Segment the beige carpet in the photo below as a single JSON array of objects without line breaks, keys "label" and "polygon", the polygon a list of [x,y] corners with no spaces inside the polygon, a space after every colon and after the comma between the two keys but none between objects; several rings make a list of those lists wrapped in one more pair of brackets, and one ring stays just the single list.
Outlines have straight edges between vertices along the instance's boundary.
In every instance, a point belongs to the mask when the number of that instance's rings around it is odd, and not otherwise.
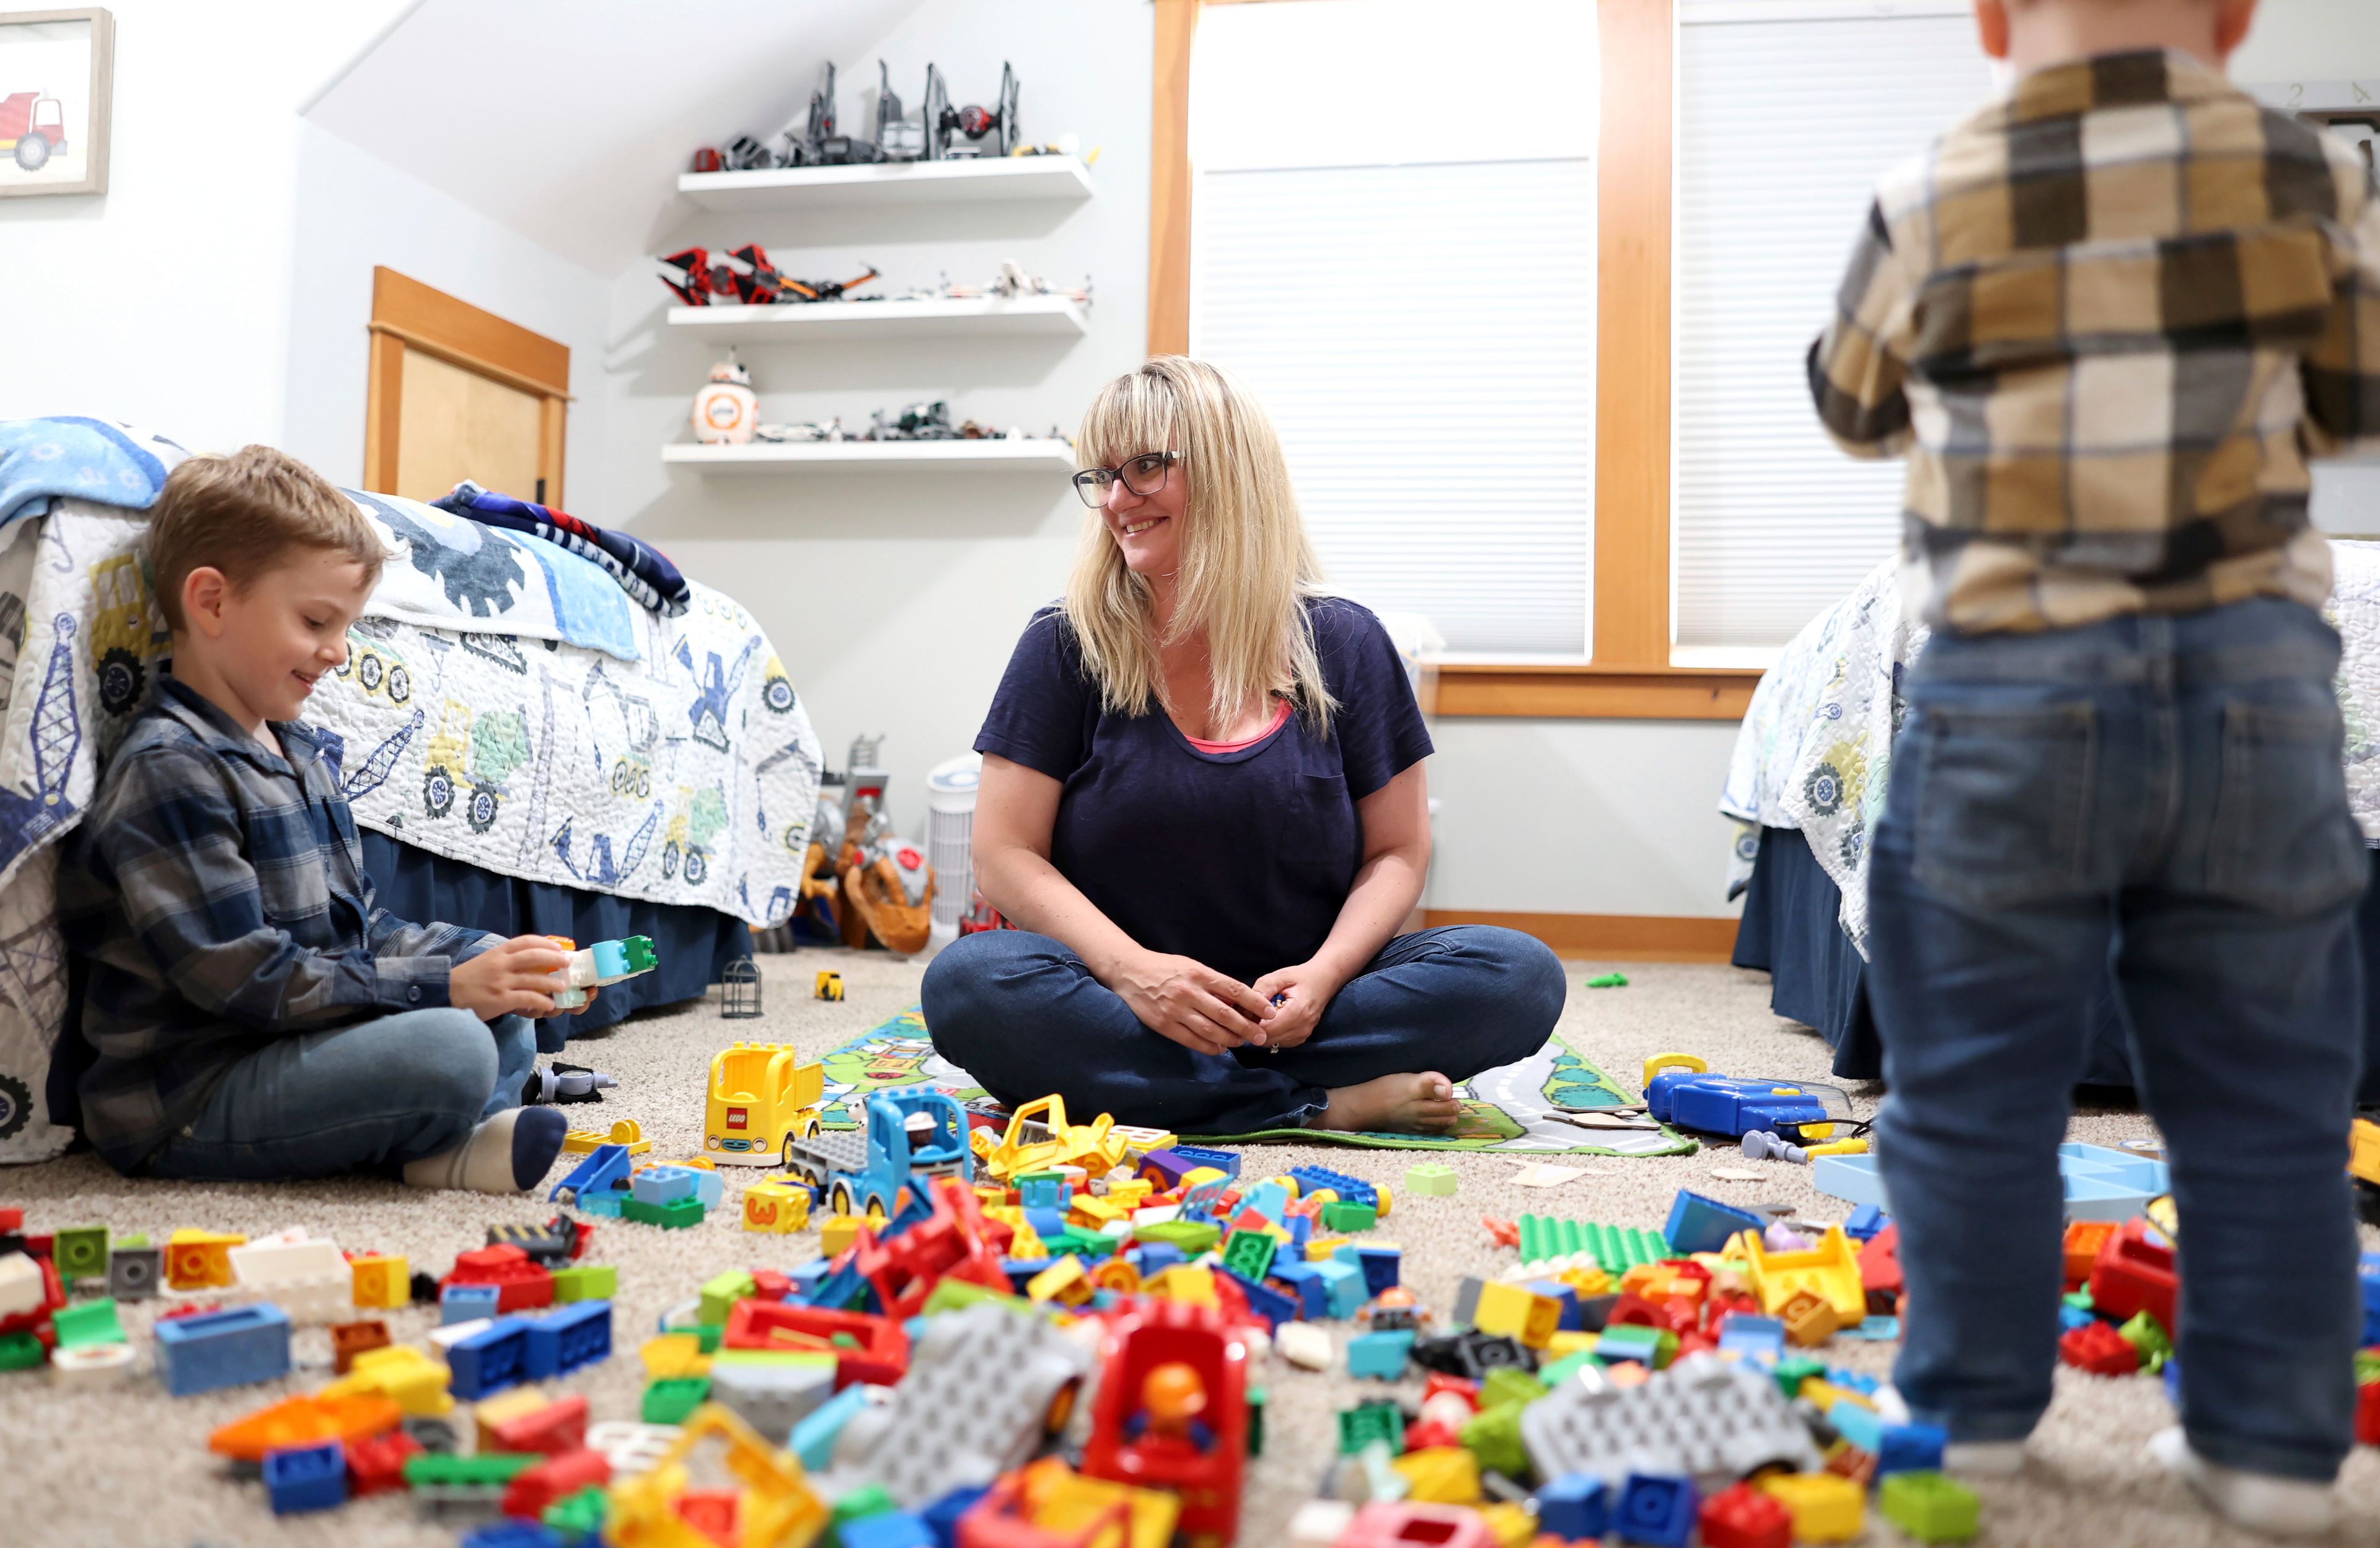
[{"label": "beige carpet", "polygon": [[[112,1393],[62,1394],[39,1376],[0,1375],[0,1545],[108,1544],[112,1548],[320,1544],[356,1548],[452,1542],[454,1531],[419,1521],[403,1497],[369,1498],[324,1515],[274,1520],[257,1483],[229,1480],[204,1443],[213,1426],[328,1377],[327,1336],[301,1329],[297,1350],[308,1368],[285,1382],[176,1400],[147,1374],[151,1302],[126,1308],[125,1320],[142,1356],[133,1383]],[[86,1155],[0,1175],[0,1203],[23,1204],[33,1230],[95,1222],[157,1239],[185,1225],[260,1234],[297,1224],[352,1250],[393,1250],[436,1272],[482,1240],[488,1223],[542,1221],[542,1205],[459,1194],[428,1195],[366,1180],[261,1187],[128,1182]],[[1806,1169],[1769,1162],[1759,1184],[1714,1180],[1711,1168],[1742,1165],[1731,1151],[1650,1160],[1576,1158],[1590,1173],[1552,1192],[1510,1187],[1511,1162],[1447,1155],[1463,1179],[1455,1199],[1409,1198],[1400,1187],[1411,1153],[1269,1146],[1249,1165],[1261,1175],[1316,1160],[1401,1191],[1381,1235],[1405,1247],[1405,1278],[1432,1306],[1446,1307],[1463,1273],[1492,1272],[1513,1255],[1488,1243],[1477,1220],[1528,1210],[1658,1228],[1677,1188],[1791,1203],[1819,1218],[1839,1218],[1847,1206],[1808,1190]],[[2216,1529],[2181,1491],[2141,1462],[2140,1445],[2170,1417],[2157,1385],[2143,1377],[2112,1381],[2065,1374],[2024,1478],[1985,1489],[1984,1543],[2174,1548],[2252,1542]],[[638,1119],[664,1157],[698,1144],[709,1056],[735,1037],[786,1041],[821,1052],[914,1003],[919,968],[886,958],[812,952],[764,961],[768,1006],[763,1021],[722,1021],[714,1002],[649,1016],[574,1046],[573,1058],[619,1074],[626,1089],[577,1115]],[[1766,976],[1718,967],[1625,965],[1631,987],[1590,992],[1574,986],[1602,964],[1577,964],[1563,1031],[1579,1050],[1631,1087],[1645,1056],[1671,1049],[1698,1053],[1725,1072],[1823,1077],[1827,1050],[1812,1034],[1767,1012]],[[815,1235],[777,1238],[741,1233],[732,1186],[728,1207],[690,1231],[603,1223],[589,1259],[619,1267],[614,1359],[564,1384],[589,1395],[595,1418],[633,1418],[641,1384],[634,1348],[664,1309],[725,1268],[795,1263],[815,1254]],[[1333,1411],[1354,1398],[1357,1383],[1274,1366],[1264,1380],[1270,1392],[1267,1454],[1252,1465],[1243,1543],[1263,1548],[1283,1542],[1288,1515],[1311,1494],[1334,1446]],[[2352,1542],[2380,1538],[2380,1463],[2360,1451],[2345,1474]],[[2077,1117],[2075,1137],[2104,1143],[2150,1132],[2142,1117],[2119,1112]],[[830,1005],[808,998],[810,975],[829,963],[843,969],[849,999]],[[1891,1348],[1838,1340],[1829,1358],[1881,1372]],[[399,1339],[419,1338],[431,1313],[391,1313]],[[1872,1528],[1868,1542],[1898,1541],[1890,1528]]]}]

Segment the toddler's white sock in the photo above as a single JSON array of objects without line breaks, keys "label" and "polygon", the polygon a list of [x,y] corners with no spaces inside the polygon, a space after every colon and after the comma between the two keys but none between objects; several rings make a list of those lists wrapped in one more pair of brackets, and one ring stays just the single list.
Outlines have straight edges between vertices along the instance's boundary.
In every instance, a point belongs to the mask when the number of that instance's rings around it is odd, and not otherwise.
[{"label": "toddler's white sock", "polygon": [[2297,1537],[2323,1535],[2332,1530],[2336,1507],[2330,1486],[2310,1481],[2247,1471],[2207,1460],[2190,1447],[2184,1431],[2178,1426],[2159,1432],[2148,1444],[2149,1456],[2185,1481],[2217,1515],[2246,1530],[2272,1536]]},{"label": "toddler's white sock", "polygon": [[465,1142],[446,1152],[406,1164],[403,1179],[410,1186],[430,1189],[468,1190],[494,1194],[516,1194],[535,1187],[545,1176],[560,1151],[568,1125],[561,1113],[550,1107],[510,1108],[483,1120]]}]

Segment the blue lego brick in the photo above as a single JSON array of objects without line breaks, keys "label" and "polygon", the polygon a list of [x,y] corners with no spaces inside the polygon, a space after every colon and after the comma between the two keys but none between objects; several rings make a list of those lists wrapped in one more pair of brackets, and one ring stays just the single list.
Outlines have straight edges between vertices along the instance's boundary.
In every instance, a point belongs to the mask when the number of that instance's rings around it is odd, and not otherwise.
[{"label": "blue lego brick", "polygon": [[1244,1192],[1241,1202],[1242,1209],[1252,1209],[1276,1224],[1282,1223],[1290,1199],[1287,1190],[1277,1182],[1264,1181],[1252,1186]]},{"label": "blue lego brick", "polygon": [[346,1500],[346,1465],[343,1445],[334,1442],[316,1445],[278,1450],[268,1453],[262,1463],[262,1479],[273,1514],[282,1515],[335,1508]]},{"label": "blue lego brick", "polygon": [[439,1299],[441,1326],[497,1316],[500,1309],[501,1288],[493,1285],[458,1285],[443,1287]]},{"label": "blue lego brick", "polygon": [[1561,1309],[1556,1329],[1565,1331],[1580,1331],[1584,1329],[1584,1315],[1579,1298],[1573,1287],[1554,1280],[1536,1280],[1528,1282],[1526,1287],[1531,1293],[1554,1300]]},{"label": "blue lego brick", "polygon": [[1192,1167],[1211,1167],[1223,1172],[1228,1179],[1235,1179],[1240,1176],[1242,1160],[1240,1155],[1234,1152],[1189,1145],[1176,1144],[1172,1149],[1173,1154],[1190,1163]]},{"label": "blue lego brick", "polygon": [[596,1147],[550,1191],[549,1202],[560,1200],[565,1191],[575,1194],[582,1210],[588,1207],[586,1201],[592,1195],[610,1191],[613,1184],[629,1177],[632,1163],[625,1147],[619,1144],[603,1144]]},{"label": "blue lego brick", "polygon": [[285,1376],[290,1369],[290,1320],[278,1306],[262,1303],[156,1323],[153,1335],[157,1362],[171,1395],[181,1397]]},{"label": "blue lego brick", "polygon": [[2076,1307],[2061,1304],[2058,1309],[2058,1321],[2061,1334],[2078,1329],[2098,1320],[2092,1312]]},{"label": "blue lego brick", "polygon": [[529,1379],[543,1380],[608,1359],[612,1352],[612,1305],[607,1300],[574,1303],[528,1323],[527,1350]]},{"label": "blue lego brick", "polygon": [[1313,1238],[1315,1222],[1311,1215],[1300,1215],[1288,1217],[1281,1223],[1289,1235],[1291,1245],[1301,1252]]},{"label": "blue lego brick", "polygon": [[2364,1314],[2362,1345],[2368,1348],[2380,1343],[2380,1252],[2362,1253],[2360,1264],[2359,1280]]},{"label": "blue lego brick", "polygon": [[1352,1317],[1366,1300],[1361,1269],[1334,1258],[1311,1265],[1324,1284],[1327,1297],[1326,1314],[1337,1318]]},{"label": "blue lego brick", "polygon": [[784,1271],[792,1284],[787,1296],[787,1300],[805,1300],[830,1271],[831,1266],[827,1259],[812,1259]]},{"label": "blue lego brick", "polygon": [[894,1512],[846,1522],[836,1528],[839,1548],[937,1548],[936,1534],[922,1517],[905,1512]]},{"label": "blue lego brick", "polygon": [[1026,1209],[1064,1210],[1070,1206],[1072,1189],[1066,1179],[1061,1175],[1028,1174],[1016,1181],[1020,1204]]},{"label": "blue lego brick", "polygon": [[[2058,1165],[2064,1189],[2066,1219],[2120,1223],[2140,1213],[2148,1201],[2170,1191],[2169,1170],[2163,1162],[2112,1148],[2070,1142],[2060,1145]],[[1817,1191],[1853,1202],[1888,1207],[1874,1153],[1820,1157],[1812,1163],[1811,1183]]]},{"label": "blue lego brick", "polygon": [[800,1297],[807,1304],[833,1310],[849,1310],[855,1302],[870,1294],[870,1287],[861,1274],[855,1259],[835,1267],[831,1267],[821,1278]]},{"label": "blue lego brick", "polygon": [[1873,1203],[1864,1203],[1857,1206],[1842,1224],[1846,1236],[1856,1241],[1865,1242],[1879,1233],[1889,1219],[1880,1207]]},{"label": "blue lego brick", "polygon": [[1548,1534],[1571,1542],[1602,1537],[1609,1527],[1609,1488],[1603,1479],[1585,1473],[1569,1473],[1553,1480],[1536,1492],[1539,1527]]},{"label": "blue lego brick", "polygon": [[1859,1324],[1841,1330],[1840,1336],[1864,1341],[1889,1342],[1901,1337],[1901,1325],[1899,1317],[1891,1315],[1873,1314],[1863,1318]]},{"label": "blue lego brick", "polygon": [[447,1352],[453,1395],[459,1399],[474,1400],[530,1379],[529,1337],[530,1319],[514,1316],[500,1318],[485,1329],[455,1342]]},{"label": "blue lego brick", "polygon": [[1063,1234],[1067,1224],[1065,1214],[1058,1209],[1028,1207],[1023,1211],[1026,1222],[1044,1241],[1049,1241]]},{"label": "blue lego brick", "polygon": [[523,1519],[507,1518],[481,1526],[467,1533],[459,1540],[457,1548],[565,1548],[565,1540],[549,1528]]},{"label": "blue lego brick", "polygon": [[958,1521],[989,1491],[988,1486],[968,1486],[956,1489],[926,1506],[920,1514],[934,1533],[937,1548],[956,1548]]},{"label": "blue lego brick", "polygon": [[1351,1338],[1347,1347],[1347,1368],[1351,1375],[1394,1381],[1402,1375],[1408,1362],[1415,1336],[1411,1330],[1386,1332],[1368,1332]]},{"label": "blue lego brick", "polygon": [[1746,1230],[1757,1233],[1765,1229],[1767,1220],[1755,1214],[1682,1189],[1676,1195],[1663,1234],[1673,1251],[1682,1254],[1722,1252],[1733,1238]]},{"label": "blue lego brick", "polygon": [[1264,1319],[1269,1328],[1283,1322],[1299,1320],[1301,1306],[1295,1298],[1259,1281],[1255,1280],[1225,1265],[1218,1271],[1227,1276],[1239,1286],[1252,1312]]},{"label": "blue lego brick", "polygon": [[1883,1421],[1873,1411],[1853,1402],[1837,1401],[1828,1409],[1828,1421],[1852,1446],[1873,1455],[1876,1453],[1886,1428]]},{"label": "blue lego brick", "polygon": [[1784,1324],[1779,1318],[1738,1312],[1729,1314],[1722,1326],[1718,1345],[1720,1350],[1772,1360],[1782,1359],[1786,1341]]},{"label": "blue lego brick", "polygon": [[694,1195],[706,1210],[720,1207],[723,1198],[723,1179],[717,1170],[691,1167],[686,1169],[693,1175]]},{"label": "blue lego brick", "polygon": [[1630,1473],[1612,1514],[1610,1530],[1621,1541],[1660,1548],[1685,1548],[1695,1523],[1696,1492],[1691,1478],[1670,1474]]},{"label": "blue lego brick", "polygon": [[1401,1252],[1397,1249],[1349,1243],[1336,1250],[1333,1254],[1336,1259],[1354,1263],[1364,1276],[1368,1297],[1374,1297],[1399,1283],[1401,1268]]},{"label": "blue lego brick", "polygon": [[1318,1320],[1330,1315],[1330,1288],[1314,1264],[1308,1263],[1283,1263],[1277,1257],[1269,1274],[1269,1279],[1286,1287],[1298,1300],[1301,1314],[1307,1321]]},{"label": "blue lego brick", "polygon": [[2163,1367],[2162,1377],[2165,1393],[2170,1404],[2178,1410],[2181,1404],[2181,1388],[2180,1363],[2178,1358],[2168,1357]]},{"label": "blue lego brick", "polygon": [[1187,1257],[1179,1248],[1168,1243],[1151,1241],[1139,1244],[1128,1254],[1145,1281],[1166,1268],[1187,1261]]},{"label": "blue lego brick", "polygon": [[787,1445],[808,1470],[821,1470],[827,1466],[835,1440],[850,1419],[868,1401],[866,1386],[855,1384],[840,1392],[798,1421],[793,1428]]},{"label": "blue lego brick", "polygon": [[1021,1295],[1026,1293],[1027,1285],[1033,1277],[1051,1265],[1055,1259],[1048,1257],[1034,1259],[1019,1259],[1011,1257],[1002,1259],[1002,1271],[1008,1277],[1015,1293]]},{"label": "blue lego brick", "polygon": [[695,1169],[668,1166],[652,1166],[637,1172],[631,1178],[631,1191],[634,1198],[642,1203],[652,1204],[666,1204],[679,1199],[696,1197]]},{"label": "blue lego brick", "polygon": [[1866,1396],[1874,1396],[1881,1384],[1878,1377],[1840,1367],[1828,1367],[1825,1377],[1831,1385]]},{"label": "blue lego brick", "polygon": [[599,1191],[577,1195],[574,1206],[583,1214],[598,1217],[619,1218],[623,1214],[623,1203],[630,1195],[625,1191],[607,1188]]},{"label": "blue lego brick", "polygon": [[1308,1166],[1293,1168],[1288,1175],[1300,1185],[1301,1195],[1330,1188],[1342,1201],[1373,1204],[1377,1207],[1378,1192],[1374,1186],[1359,1179],[1324,1167]]},{"label": "blue lego brick", "polygon": [[1940,1471],[1947,1437],[1945,1430],[1933,1425],[1913,1422],[1885,1426],[1874,1450],[1878,1477],[1896,1471]]}]

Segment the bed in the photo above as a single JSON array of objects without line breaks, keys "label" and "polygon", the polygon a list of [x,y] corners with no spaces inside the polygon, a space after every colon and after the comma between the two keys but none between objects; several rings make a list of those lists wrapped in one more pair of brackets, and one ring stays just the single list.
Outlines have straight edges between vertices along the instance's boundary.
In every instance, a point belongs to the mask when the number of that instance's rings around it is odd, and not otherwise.
[{"label": "bed", "polygon": [[[1833,1050],[1833,1072],[1847,1079],[1880,1079],[1881,1052],[1865,993],[1865,837],[1882,809],[1889,778],[1893,739],[1904,709],[1900,683],[1924,647],[1925,632],[1902,617],[1897,562],[1888,562],[1802,631],[1761,680],[1738,737],[1719,807],[1734,825],[1727,893],[1744,901],[1733,961],[1771,974],[1773,1010],[1815,1029]],[[2369,843],[2380,848],[2380,543],[2333,542],[2337,576],[2329,616],[2346,644],[2338,688],[2347,724],[2346,769],[2351,804]],[[2085,1011],[2089,1040],[2085,1083],[2131,1086],[2127,1021],[2111,978]],[[2362,1099],[2380,1102],[2380,886],[2367,891],[2358,918],[2367,965],[2367,1070]]]},{"label": "bed", "polygon": [[[659,969],[605,990],[589,1014],[540,1023],[546,1052],[646,1006],[698,997],[749,946],[750,928],[783,925],[795,900],[823,764],[808,715],[762,630],[740,604],[696,583],[677,613],[639,606],[605,569],[566,549],[408,501],[347,491],[381,526],[393,552],[343,671],[316,690],[306,718],[328,734],[381,903],[404,917],[453,919],[500,933],[566,934],[582,943],[642,934],[656,941]],[[0,524],[0,1162],[46,1159],[71,1141],[73,1061],[67,1038],[67,979],[54,917],[55,847],[89,803],[105,756],[140,703],[167,644],[135,550],[146,521],[139,510],[60,496],[42,514]],[[168,467],[180,448],[154,439],[144,443]]]}]

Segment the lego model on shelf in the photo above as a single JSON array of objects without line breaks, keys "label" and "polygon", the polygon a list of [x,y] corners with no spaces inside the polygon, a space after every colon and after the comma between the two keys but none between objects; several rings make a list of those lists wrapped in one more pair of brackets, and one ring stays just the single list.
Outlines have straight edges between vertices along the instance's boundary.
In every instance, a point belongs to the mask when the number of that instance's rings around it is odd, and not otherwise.
[{"label": "lego model on shelf", "polygon": [[692,159],[696,173],[916,163],[958,162],[1044,154],[1046,148],[1025,145],[1019,129],[1019,85],[1013,67],[1003,62],[998,95],[991,105],[952,106],[946,79],[936,65],[928,63],[922,105],[913,119],[892,87],[889,67],[880,58],[872,139],[850,133],[840,124],[836,66],[827,61],[798,127],[789,124],[780,134],[783,149],[772,149],[750,136],[739,136],[725,148],[701,147]]},{"label": "lego model on shelf", "polygon": [[1041,154],[933,162],[731,169],[680,174],[677,190],[701,208],[733,214],[764,210],[800,211],[873,205],[1043,200],[1077,201],[1091,198],[1096,188],[1084,160],[1070,154]]},{"label": "lego model on shelf", "polygon": [[824,1065],[802,1059],[789,1045],[738,1042],[713,1057],[705,1119],[704,1152],[723,1164],[757,1166],[793,1165],[791,1141],[813,1139],[820,1131]]},{"label": "lego model on shelf", "polygon": [[794,306],[850,299],[848,292],[880,276],[873,264],[852,280],[797,280],[780,272],[759,243],[748,243],[725,253],[721,260],[713,262],[705,248],[692,247],[665,256],[657,260],[677,276],[662,275],[665,287],[689,308],[714,306],[711,296],[731,297],[715,305]]},{"label": "lego model on shelf", "polygon": [[827,441],[778,442],[762,440],[742,444],[673,443],[662,448],[664,465],[689,468],[705,476],[773,474],[808,469],[955,466],[971,470],[1007,468],[1041,475],[1070,472],[1075,464],[1070,443],[1054,436],[917,441]]},{"label": "lego model on shelf", "polygon": [[1047,335],[1076,338],[1088,331],[1085,304],[1062,293],[957,296],[930,294],[896,296],[841,305],[750,306],[729,304],[672,308],[666,314],[668,326],[702,338],[744,345],[766,343],[809,344],[860,338]]}]

